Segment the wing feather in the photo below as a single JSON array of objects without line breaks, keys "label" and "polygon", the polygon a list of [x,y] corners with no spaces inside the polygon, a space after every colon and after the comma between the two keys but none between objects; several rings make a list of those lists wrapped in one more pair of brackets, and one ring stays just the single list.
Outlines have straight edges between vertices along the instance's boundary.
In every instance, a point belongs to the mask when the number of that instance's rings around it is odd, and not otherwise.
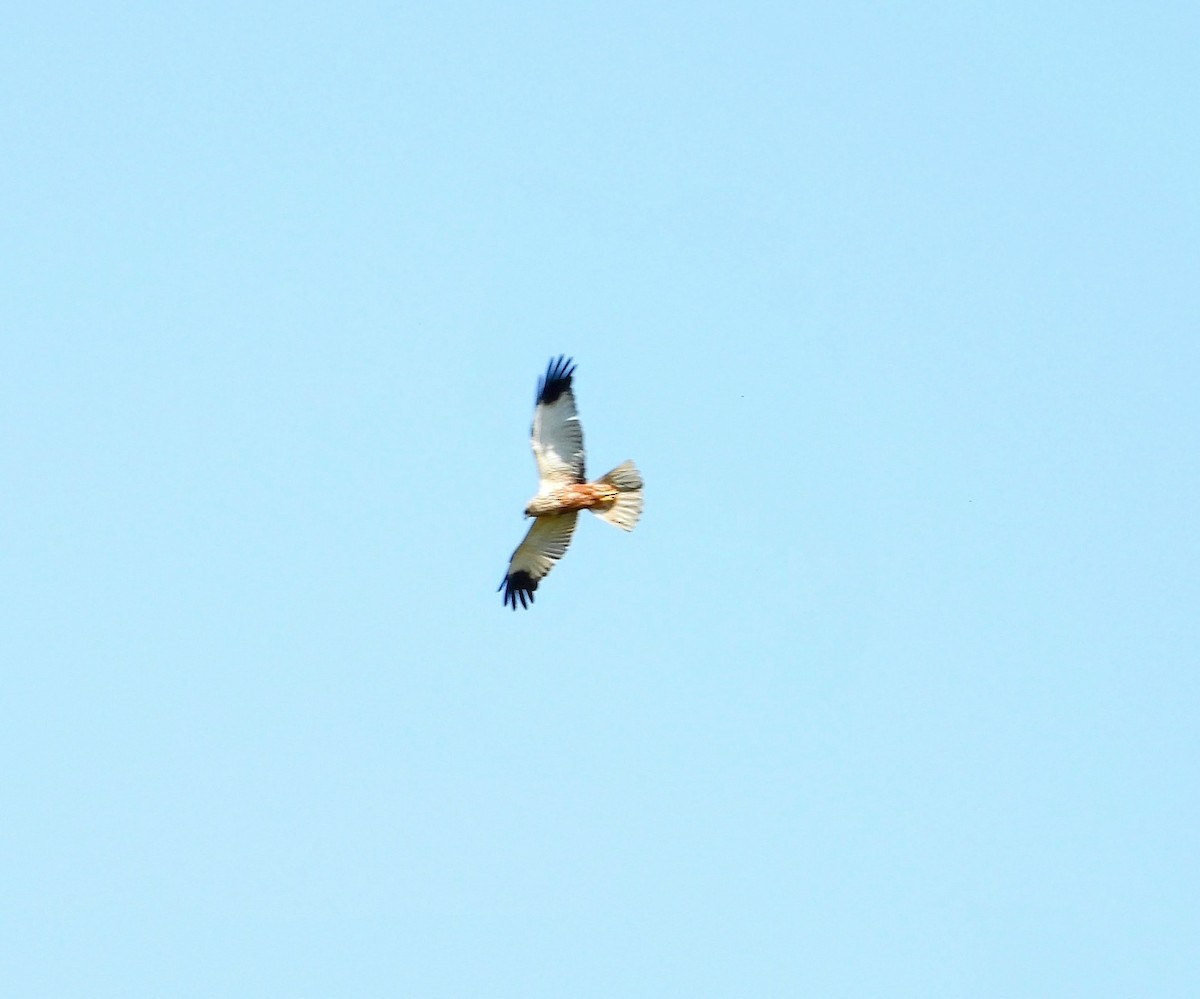
[{"label": "wing feather", "polygon": [[582,430],[572,389],[574,366],[571,359],[561,356],[550,361],[545,376],[539,380],[538,394],[531,431],[531,443],[540,479],[539,493],[546,493],[566,484],[585,482],[585,457]]},{"label": "wing feather", "polygon": [[577,512],[573,512],[544,516],[536,518],[525,538],[513,553],[508,571],[499,588],[504,590],[504,603],[516,610],[518,598],[523,608],[532,603],[539,581],[548,574],[569,546],[578,516]]}]

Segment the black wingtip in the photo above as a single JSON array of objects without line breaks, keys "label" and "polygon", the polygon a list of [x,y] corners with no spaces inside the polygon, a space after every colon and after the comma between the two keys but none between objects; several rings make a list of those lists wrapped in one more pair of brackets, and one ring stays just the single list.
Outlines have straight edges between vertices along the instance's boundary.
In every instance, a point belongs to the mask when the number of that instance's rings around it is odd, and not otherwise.
[{"label": "black wingtip", "polygon": [[533,579],[528,572],[518,571],[505,576],[497,590],[504,589],[503,605],[511,604],[513,610],[517,610],[517,602],[519,598],[522,608],[528,608],[534,599],[534,592],[538,585],[538,581]]},{"label": "black wingtip", "polygon": [[571,387],[572,378],[575,367],[573,359],[562,355],[550,361],[545,375],[539,381],[537,403],[552,404],[566,391]]}]

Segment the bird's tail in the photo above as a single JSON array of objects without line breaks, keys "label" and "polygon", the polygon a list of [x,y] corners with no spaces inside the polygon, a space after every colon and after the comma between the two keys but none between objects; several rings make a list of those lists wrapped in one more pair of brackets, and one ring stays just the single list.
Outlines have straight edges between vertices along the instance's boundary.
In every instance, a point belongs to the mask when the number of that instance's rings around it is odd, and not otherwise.
[{"label": "bird's tail", "polygon": [[643,479],[631,459],[616,467],[596,482],[613,486],[617,489],[617,496],[613,504],[605,510],[593,510],[598,517],[627,531],[633,530],[643,511]]}]

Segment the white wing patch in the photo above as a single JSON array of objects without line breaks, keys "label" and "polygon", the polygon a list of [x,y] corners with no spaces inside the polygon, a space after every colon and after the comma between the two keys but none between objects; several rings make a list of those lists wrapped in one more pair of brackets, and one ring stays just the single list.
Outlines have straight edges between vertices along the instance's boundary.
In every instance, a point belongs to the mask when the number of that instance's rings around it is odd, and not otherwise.
[{"label": "white wing patch", "polygon": [[576,409],[572,392],[568,389],[553,404],[539,403],[535,409],[531,443],[541,482],[538,492],[546,493],[565,484],[584,482],[585,458],[582,427]]}]

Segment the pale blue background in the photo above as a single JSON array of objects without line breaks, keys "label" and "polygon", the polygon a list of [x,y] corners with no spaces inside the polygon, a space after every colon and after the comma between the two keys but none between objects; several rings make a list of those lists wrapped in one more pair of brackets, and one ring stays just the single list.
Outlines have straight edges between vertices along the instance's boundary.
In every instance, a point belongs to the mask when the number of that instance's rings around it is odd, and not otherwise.
[{"label": "pale blue background", "polygon": [[[611,4],[42,5],[0,16],[4,56],[0,323],[2,725],[0,729],[0,993],[13,996],[869,996],[1200,996],[1200,471],[1200,81],[1196,3]],[[593,472],[635,457],[648,481],[646,518],[631,536],[588,517],[531,611],[512,614],[495,593],[536,481],[526,438],[537,375],[557,352],[572,353]]]}]

